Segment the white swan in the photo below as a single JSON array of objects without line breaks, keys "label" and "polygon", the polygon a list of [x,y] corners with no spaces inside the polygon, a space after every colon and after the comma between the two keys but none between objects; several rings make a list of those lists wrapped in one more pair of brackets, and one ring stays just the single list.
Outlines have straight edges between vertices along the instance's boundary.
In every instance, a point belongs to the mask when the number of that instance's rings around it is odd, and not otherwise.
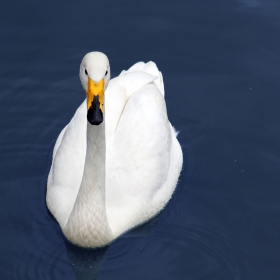
[{"label": "white swan", "polygon": [[54,147],[52,164],[48,178],[47,187],[47,206],[58,222],[66,238],[74,244],[84,247],[100,247],[109,243],[126,231],[148,220],[160,211],[166,204],[171,197],[176,185],[182,166],[182,151],[176,137],[176,133],[168,120],[166,109],[162,76],[153,62],[146,63],[140,62],[110,81],[110,68],[108,58],[101,52],[90,52],[83,58],[80,68],[80,77],[82,85],[87,94],[87,98],[77,110],[71,121],[61,132]]}]

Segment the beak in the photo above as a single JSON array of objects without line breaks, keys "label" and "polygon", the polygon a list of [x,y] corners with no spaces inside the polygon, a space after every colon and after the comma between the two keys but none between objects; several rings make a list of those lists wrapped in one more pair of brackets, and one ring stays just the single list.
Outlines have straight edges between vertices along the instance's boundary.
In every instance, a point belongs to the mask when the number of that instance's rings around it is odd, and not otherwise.
[{"label": "beak", "polygon": [[104,79],[97,83],[95,83],[92,79],[88,78],[87,102],[87,107],[88,111],[87,118],[89,122],[93,125],[99,125],[103,120],[103,107],[104,87]]}]

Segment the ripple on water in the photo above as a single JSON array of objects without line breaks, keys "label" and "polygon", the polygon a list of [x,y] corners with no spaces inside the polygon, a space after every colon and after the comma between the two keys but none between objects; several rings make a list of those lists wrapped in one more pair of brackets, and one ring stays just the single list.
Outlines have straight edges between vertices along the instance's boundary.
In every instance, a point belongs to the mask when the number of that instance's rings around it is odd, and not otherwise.
[{"label": "ripple on water", "polygon": [[[188,275],[188,279],[208,279],[211,275],[215,275],[215,279],[240,279],[240,268],[236,259],[233,254],[234,244],[229,238],[227,233],[224,229],[213,224],[202,221],[196,221],[196,223],[192,223],[186,226],[162,226],[155,234],[162,243],[167,243],[172,242],[174,249],[177,247],[181,253],[184,260],[188,262],[187,267],[188,267],[186,275]],[[160,248],[157,252],[160,253]]]},{"label": "ripple on water", "polygon": [[63,249],[61,241],[60,243],[49,244],[49,246],[44,248],[39,244],[26,244],[27,246],[23,251],[18,252],[17,256],[13,263],[13,265],[11,269],[13,273],[13,279],[39,279],[41,280],[58,279],[64,275],[71,274],[69,267],[69,261],[65,258]]},{"label": "ripple on water", "polygon": [[108,251],[106,266],[102,267],[104,279],[110,279],[111,274],[116,278],[127,279],[198,279],[209,279],[222,280],[240,279],[240,265],[234,254],[234,243],[230,239],[224,229],[209,223],[197,221],[187,226],[180,226],[166,225],[156,227],[154,235],[143,238],[136,238],[130,242],[123,238],[111,245]]},{"label": "ripple on water", "polygon": [[38,279],[42,280],[43,279],[47,280],[52,279],[64,279],[65,275],[68,275],[68,279],[76,279],[71,277],[72,272],[69,260],[66,255],[64,240],[61,235],[57,236],[53,235],[53,232],[42,226],[38,226],[30,235],[29,237],[25,236],[20,240],[21,244],[25,244],[20,252],[18,252],[17,257],[13,263],[13,267],[12,268],[14,279]]},{"label": "ripple on water", "polygon": [[198,144],[209,140],[207,137],[208,126],[203,122],[199,122],[198,120],[186,119],[184,118],[180,119],[179,117],[178,122],[179,127],[180,125],[179,135],[179,139],[182,145],[183,142],[183,148],[185,143],[189,144],[187,145],[189,146],[193,144]]},{"label": "ripple on water", "polygon": [[[33,207],[32,203],[38,203],[29,198],[29,200],[21,199],[17,206],[23,209],[17,216],[13,215],[10,220],[13,227],[12,233],[17,236],[13,238],[14,241],[10,249],[12,254],[16,256],[11,263],[9,270],[12,279],[48,280],[65,279],[74,280],[75,278],[73,274],[70,262],[67,257],[64,243],[64,239],[58,226],[50,216],[46,212],[45,207],[37,207],[37,211],[31,211]],[[26,205],[24,209],[22,204]]]}]

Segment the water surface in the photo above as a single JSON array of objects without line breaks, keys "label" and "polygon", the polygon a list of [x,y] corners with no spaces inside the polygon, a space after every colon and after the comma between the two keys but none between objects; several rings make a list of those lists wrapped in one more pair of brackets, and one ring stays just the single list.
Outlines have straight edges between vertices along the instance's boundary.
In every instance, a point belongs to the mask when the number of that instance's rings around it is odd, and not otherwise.
[{"label": "water surface", "polygon": [[[279,279],[280,275],[280,222],[280,143],[279,139],[280,107],[280,39],[279,1],[268,0],[166,1],[83,1],[42,2],[27,0],[0,3],[1,40],[0,49],[0,178],[1,182],[0,191],[0,274],[2,280],[129,279],[223,280],[228,279]],[[172,199],[162,213],[148,224],[118,239],[108,247],[101,250],[83,251],[66,242],[56,222],[47,210],[45,203],[46,180],[50,166],[52,149],[58,134],[68,122],[85,96],[78,78],[79,65],[84,54],[93,50],[103,51],[109,56],[113,77],[139,60],[156,62],[164,77],[168,114],[171,122],[180,133],[178,137],[184,153],[184,166],[177,189]]]}]

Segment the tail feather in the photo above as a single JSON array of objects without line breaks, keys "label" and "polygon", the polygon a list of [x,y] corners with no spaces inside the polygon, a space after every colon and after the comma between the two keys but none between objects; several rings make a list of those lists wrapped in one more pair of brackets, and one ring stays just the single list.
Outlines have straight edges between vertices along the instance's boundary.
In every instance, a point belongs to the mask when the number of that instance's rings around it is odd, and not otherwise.
[{"label": "tail feather", "polygon": [[149,63],[139,62],[137,63],[132,66],[127,70],[125,72],[125,70],[121,72],[120,76],[122,76],[125,74],[133,72],[144,72],[151,75],[155,77],[157,77],[157,79],[153,81],[154,83],[162,94],[164,97],[164,85],[163,81],[162,74],[158,69],[155,63],[151,61],[147,62]]}]

